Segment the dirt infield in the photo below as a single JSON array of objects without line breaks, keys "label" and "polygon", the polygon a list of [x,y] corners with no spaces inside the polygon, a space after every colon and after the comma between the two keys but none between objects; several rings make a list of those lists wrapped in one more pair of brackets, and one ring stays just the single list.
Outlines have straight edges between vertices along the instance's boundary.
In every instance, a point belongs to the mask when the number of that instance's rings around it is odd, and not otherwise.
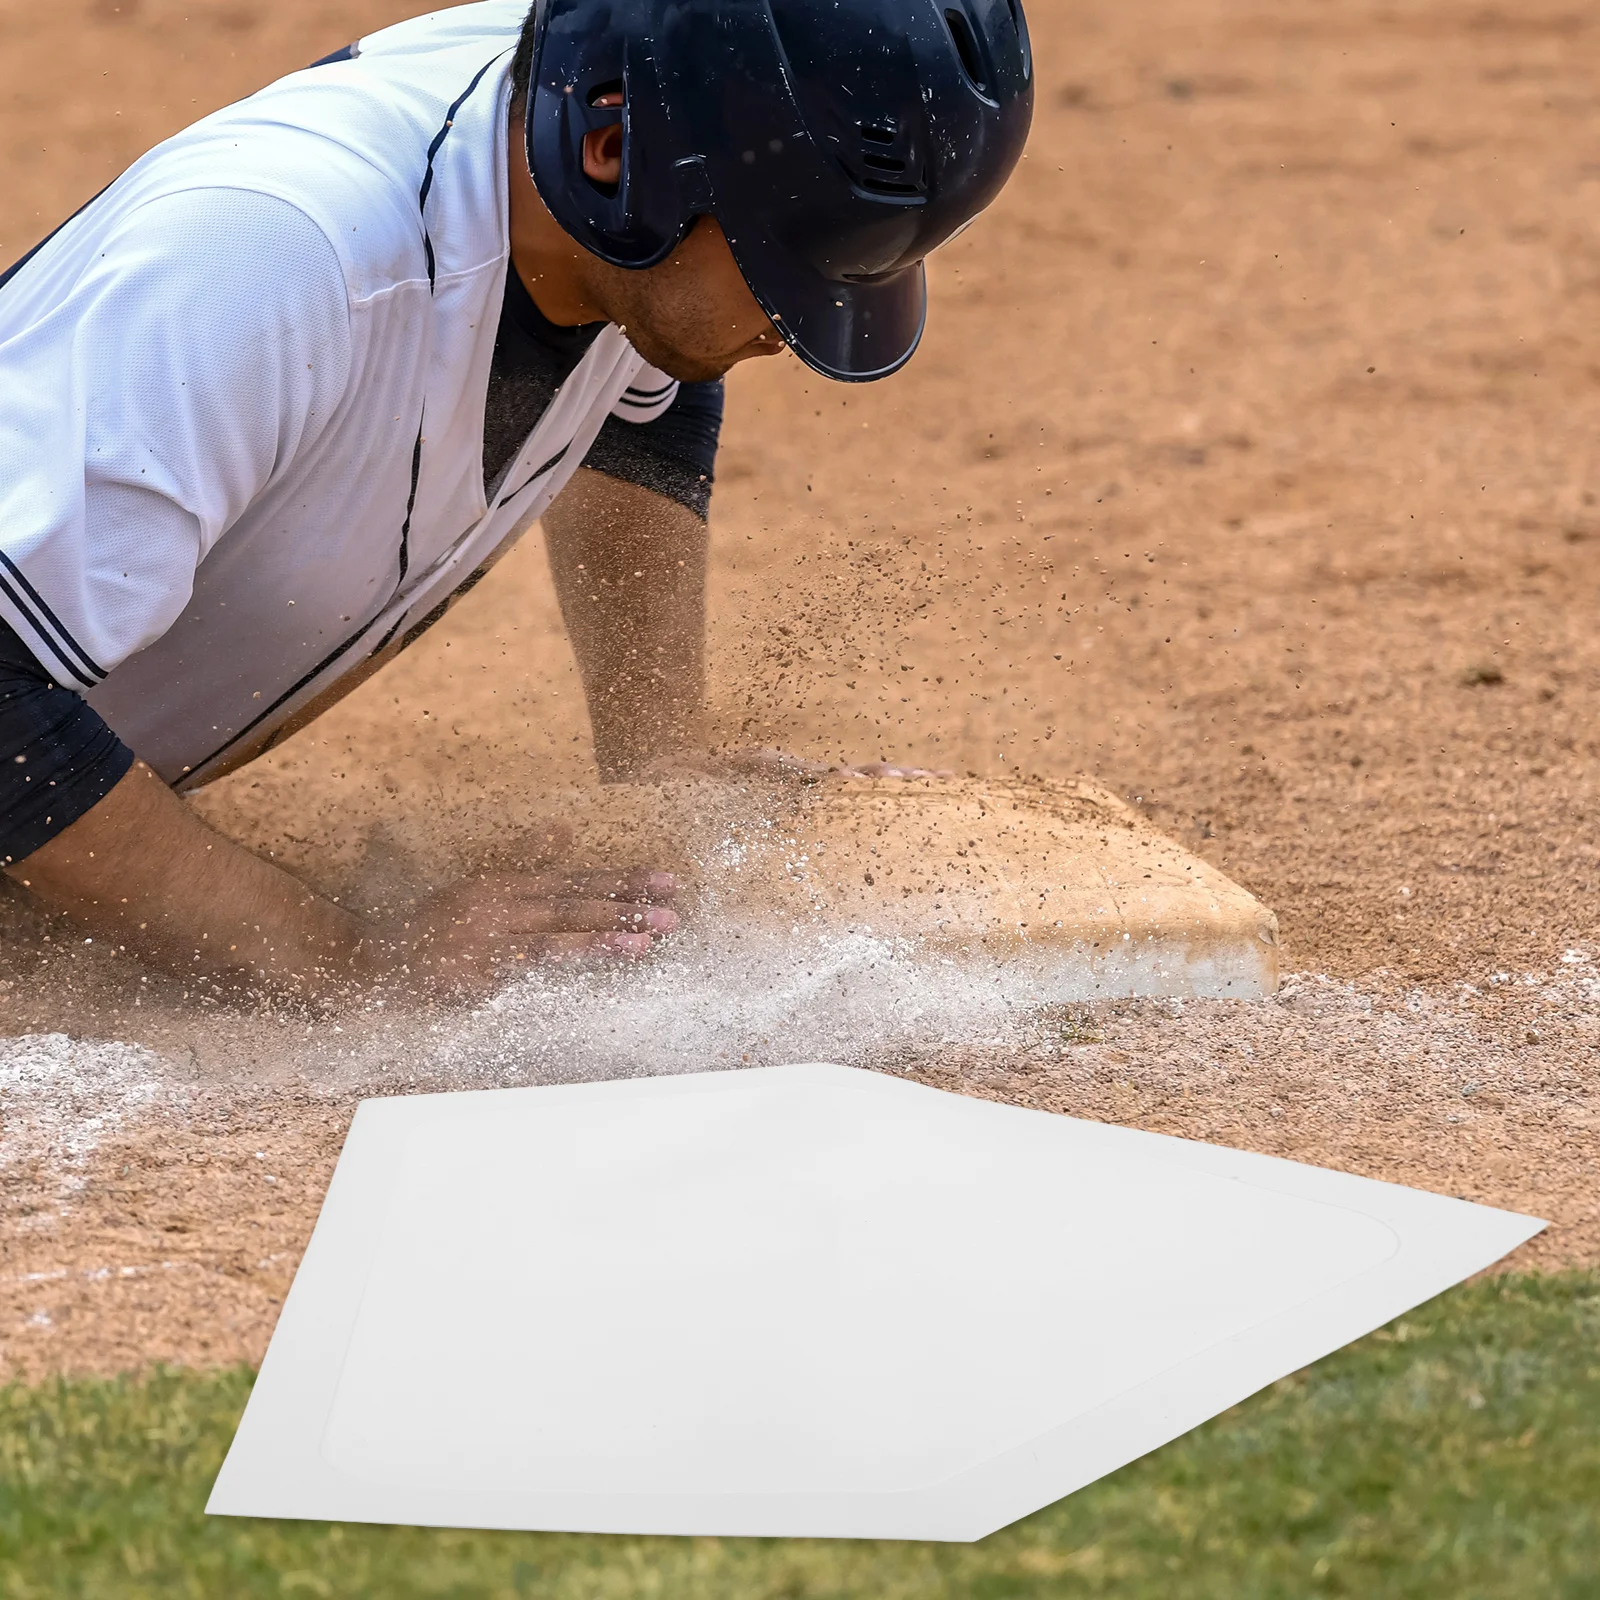
[{"label": "dirt infield", "polygon": [[[905,374],[869,388],[828,385],[787,360],[735,374],[714,507],[713,697],[721,735],[817,754],[919,758],[964,770],[1094,776],[1278,911],[1290,983],[1259,1006],[1130,1004],[1027,1018],[999,1041],[976,1025],[951,1043],[887,1025],[857,1056],[943,1085],[1294,1156],[1530,1210],[1554,1219],[1521,1264],[1600,1263],[1600,941],[1597,936],[1600,481],[1591,440],[1600,403],[1600,21],[1566,4],[1035,0],[1039,106],[1027,161],[994,212],[937,258],[928,340]],[[464,1037],[449,1019],[374,1022],[358,1050],[328,1019],[236,1015],[120,967],[12,894],[0,907],[0,1030],[108,1041],[96,1055],[45,1040],[1,1074],[0,1363],[15,1372],[260,1356],[358,1091],[451,1082],[431,1044]],[[217,823],[333,887],[400,860],[439,874],[485,847],[530,787],[585,782],[588,733],[536,540],[529,540],[423,641],[304,735],[200,797]],[[0,3],[1,261],[9,260],[172,127],[404,11],[375,4]]]}]

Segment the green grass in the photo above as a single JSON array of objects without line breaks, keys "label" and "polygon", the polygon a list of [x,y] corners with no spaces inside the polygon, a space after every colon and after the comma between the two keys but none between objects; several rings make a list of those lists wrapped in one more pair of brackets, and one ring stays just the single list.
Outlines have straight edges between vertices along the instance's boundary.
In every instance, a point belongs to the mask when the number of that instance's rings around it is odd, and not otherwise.
[{"label": "green grass", "polygon": [[482,1597],[491,1600],[1027,1600],[1100,1595],[1137,1600],[1254,1600],[1348,1595],[1366,1600],[1596,1600],[1600,1595],[1600,1273],[1490,1280],[1450,1293],[1357,1345],[1274,1387],[1180,1441],[975,1546],[515,1535],[203,1518],[202,1507],[252,1380],[246,1371],[59,1383],[0,1391],[0,1594],[8,1600],[66,1596],[111,1600],[246,1600],[260,1596]]}]

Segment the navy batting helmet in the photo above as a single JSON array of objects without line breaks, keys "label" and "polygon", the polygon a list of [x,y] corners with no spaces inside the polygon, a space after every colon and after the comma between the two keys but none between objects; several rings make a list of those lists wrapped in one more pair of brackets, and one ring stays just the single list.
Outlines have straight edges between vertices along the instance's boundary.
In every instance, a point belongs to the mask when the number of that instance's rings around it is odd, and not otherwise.
[{"label": "navy batting helmet", "polygon": [[[1031,118],[1033,87],[1028,35],[1019,0],[538,0],[526,126],[527,161],[542,198],[562,227],[590,252],[622,268],[645,268],[667,257],[699,214],[715,214],[751,291],[800,358],[829,377],[868,381],[903,366],[920,339],[927,309],[923,258],[964,226],[995,197],[1020,156]],[[587,132],[619,122],[623,125],[622,175],[616,187],[599,186],[583,172],[582,143]],[[621,93],[621,105],[596,105]]]}]

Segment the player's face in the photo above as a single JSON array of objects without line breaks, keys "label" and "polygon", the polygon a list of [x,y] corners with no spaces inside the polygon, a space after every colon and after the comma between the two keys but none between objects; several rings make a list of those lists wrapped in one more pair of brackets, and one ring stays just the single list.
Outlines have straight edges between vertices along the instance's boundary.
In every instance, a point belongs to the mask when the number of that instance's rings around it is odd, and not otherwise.
[{"label": "player's face", "polygon": [[645,271],[602,267],[604,282],[597,284],[610,319],[624,328],[632,345],[652,366],[683,382],[707,381],[720,376],[738,362],[751,357],[781,353],[786,345],[744,281],[716,219],[702,216],[667,260]]},{"label": "player's face", "polygon": [[[642,272],[615,268],[592,257],[587,270],[589,297],[604,307],[609,320],[625,329],[634,348],[653,366],[682,382],[708,381],[721,376],[736,363],[753,356],[780,353],[785,344],[745,284],[719,224],[712,217],[700,217],[667,260]],[[623,133],[620,123],[586,133],[582,155],[584,173],[597,184],[614,185],[622,181]],[[596,98],[596,106],[621,106],[621,92]]]}]

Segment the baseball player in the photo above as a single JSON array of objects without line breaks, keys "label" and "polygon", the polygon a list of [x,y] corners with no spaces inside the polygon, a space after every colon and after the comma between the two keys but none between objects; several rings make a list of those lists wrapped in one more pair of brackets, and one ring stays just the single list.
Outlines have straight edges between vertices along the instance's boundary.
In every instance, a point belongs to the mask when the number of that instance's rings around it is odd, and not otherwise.
[{"label": "baseball player", "polygon": [[823,375],[856,382],[892,374],[915,350],[926,314],[923,258],[989,204],[1019,158],[1031,115],[1033,72],[1018,0],[537,0],[482,0],[388,28],[189,127],[144,157],[0,279],[0,865],[45,901],[141,959],[312,992],[394,978],[479,990],[510,960],[581,950],[635,956],[675,925],[672,878],[656,872],[482,875],[445,889],[387,924],[361,919],[206,826],[181,797],[299,728],[410,642],[541,518],[558,596],[582,675],[602,778],[621,780],[691,753],[701,739],[706,521],[727,369],[788,347]]}]

